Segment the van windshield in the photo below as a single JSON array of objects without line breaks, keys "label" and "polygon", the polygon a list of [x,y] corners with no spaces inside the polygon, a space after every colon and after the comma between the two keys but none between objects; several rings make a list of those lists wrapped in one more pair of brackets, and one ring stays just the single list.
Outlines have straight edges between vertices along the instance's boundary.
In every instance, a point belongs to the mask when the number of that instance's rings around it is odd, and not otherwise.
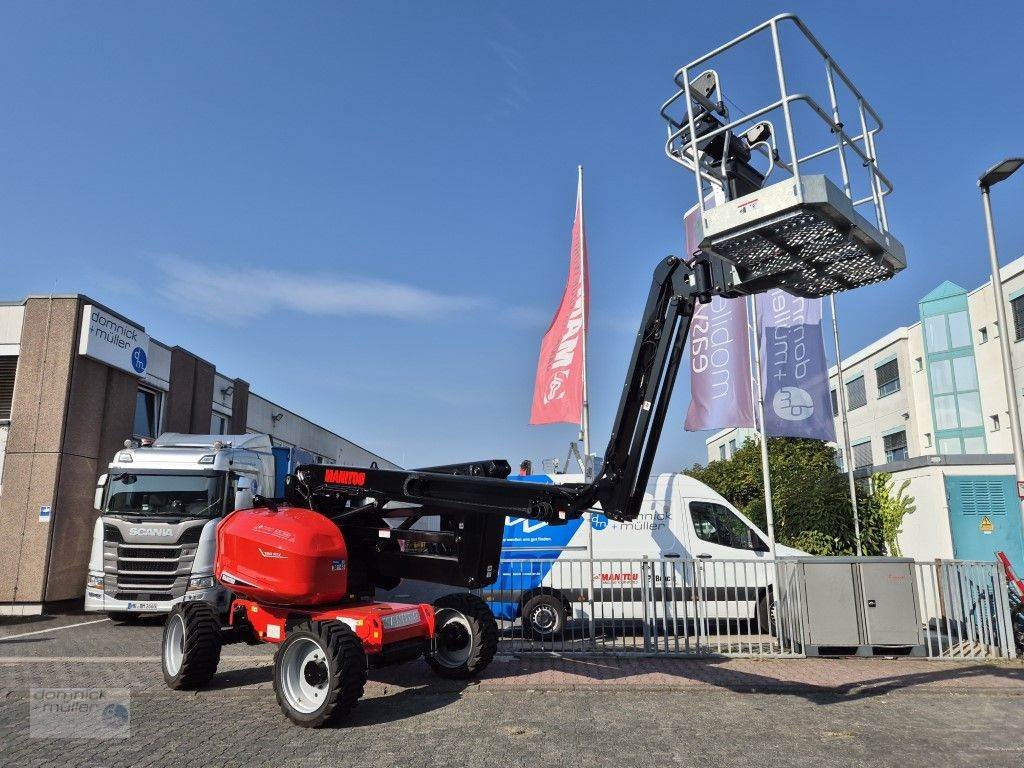
[{"label": "van windshield", "polygon": [[768,551],[768,547],[758,535],[741,519],[725,506],[711,502],[693,501],[690,505],[691,518],[697,537],[704,541],[732,548],[756,551]]},{"label": "van windshield", "polygon": [[124,473],[112,474],[109,481],[109,487],[105,512],[113,514],[138,515],[142,516],[215,517],[220,515],[224,506],[224,474],[209,475],[197,473],[162,474]]}]

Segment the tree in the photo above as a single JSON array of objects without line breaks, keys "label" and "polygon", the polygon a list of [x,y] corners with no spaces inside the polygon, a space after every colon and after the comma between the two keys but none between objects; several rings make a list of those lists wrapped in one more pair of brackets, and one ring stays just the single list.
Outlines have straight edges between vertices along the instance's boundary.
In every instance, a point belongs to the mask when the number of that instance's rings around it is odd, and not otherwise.
[{"label": "tree", "polygon": [[890,473],[875,473],[872,477],[872,492],[869,503],[879,518],[884,543],[890,555],[897,557],[903,556],[897,537],[902,531],[902,523],[905,516],[916,511],[914,499],[906,494],[910,479],[904,480],[896,489]]},{"label": "tree", "polygon": [[[768,449],[776,538],[778,542],[821,555],[855,554],[856,548],[847,477],[838,467],[836,450],[819,440],[795,438],[768,438]],[[710,486],[763,529],[766,525],[760,446],[752,440],[747,440],[730,459],[710,462],[707,466],[694,465],[687,473]],[[866,488],[858,486],[862,550],[864,554],[884,554],[885,545],[880,512],[868,501]]]}]

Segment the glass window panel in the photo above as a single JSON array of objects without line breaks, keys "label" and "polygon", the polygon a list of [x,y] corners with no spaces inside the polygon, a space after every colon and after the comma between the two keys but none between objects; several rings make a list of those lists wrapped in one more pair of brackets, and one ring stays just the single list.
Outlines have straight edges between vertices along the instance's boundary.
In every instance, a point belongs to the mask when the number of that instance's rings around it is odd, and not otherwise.
[{"label": "glass window panel", "polygon": [[968,454],[982,454],[987,453],[985,439],[982,437],[964,437],[964,452]]},{"label": "glass window panel", "polygon": [[866,390],[864,377],[860,376],[846,384],[847,390],[847,409],[851,411],[866,405]]},{"label": "glass window panel", "polygon": [[950,336],[950,347],[957,348],[971,346],[972,344],[971,332],[967,312],[962,311],[953,313],[948,316]]},{"label": "glass window panel", "polygon": [[133,429],[133,436],[138,437],[146,437],[155,438],[157,429],[157,397],[155,393],[147,390],[139,389],[137,393],[137,397]]},{"label": "glass window panel", "polygon": [[973,357],[962,357],[957,358],[952,361],[955,385],[958,392],[970,391],[978,389],[978,383],[976,365]]},{"label": "glass window panel", "polygon": [[938,449],[940,454],[958,454],[962,453],[961,442],[959,438],[943,438],[938,441]]},{"label": "glass window panel", "polygon": [[931,380],[933,394],[943,394],[950,393],[954,391],[951,362],[947,359],[930,363]]},{"label": "glass window panel", "polygon": [[972,393],[962,394],[957,396],[959,406],[960,420],[960,426],[964,428],[980,427],[984,425],[979,392]]},{"label": "glass window panel", "polygon": [[956,408],[956,398],[953,394],[934,398],[936,422],[936,429],[942,430],[949,429],[955,429],[960,426],[958,422]]},{"label": "glass window panel", "polygon": [[925,329],[926,345],[929,352],[940,352],[945,351],[949,348],[946,330],[946,323],[945,316],[941,316],[926,317],[924,323]]},{"label": "glass window panel", "polygon": [[854,462],[854,468],[859,469],[865,467],[869,467],[873,465],[872,445],[870,441],[852,446],[852,454]]}]

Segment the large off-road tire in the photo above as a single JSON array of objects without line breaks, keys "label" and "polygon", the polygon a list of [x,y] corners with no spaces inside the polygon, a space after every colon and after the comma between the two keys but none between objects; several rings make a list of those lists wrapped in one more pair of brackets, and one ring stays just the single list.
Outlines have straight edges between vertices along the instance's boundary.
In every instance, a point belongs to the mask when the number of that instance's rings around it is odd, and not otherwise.
[{"label": "large off-road tire", "polygon": [[490,664],[496,652],[498,636],[497,623],[489,607],[480,597],[467,593],[453,593],[440,598],[433,603],[436,620],[436,638],[434,646],[426,655],[427,662],[437,675],[450,679],[467,679],[479,674]]},{"label": "large off-road tire", "polygon": [[165,681],[172,689],[197,689],[205,687],[216,672],[221,652],[221,627],[215,609],[208,603],[196,601],[179,604],[168,616],[163,630],[162,651],[162,668]]},{"label": "large off-road tire", "polygon": [[527,636],[539,641],[555,640],[561,637],[566,628],[567,616],[565,606],[557,596],[547,593],[534,595],[523,606],[521,614],[524,631]]},{"label": "large off-road tire", "polygon": [[292,722],[303,727],[318,727],[339,720],[349,714],[363,694],[366,680],[367,666],[365,652],[361,641],[346,624],[336,621],[326,621],[303,624],[289,631],[285,640],[278,649],[274,661],[274,688],[280,708]]}]

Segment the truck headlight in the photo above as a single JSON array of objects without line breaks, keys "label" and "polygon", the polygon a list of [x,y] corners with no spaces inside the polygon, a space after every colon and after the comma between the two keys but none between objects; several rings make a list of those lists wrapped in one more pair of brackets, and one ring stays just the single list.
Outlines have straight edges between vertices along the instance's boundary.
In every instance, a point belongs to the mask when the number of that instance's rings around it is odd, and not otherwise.
[{"label": "truck headlight", "polygon": [[101,574],[97,575],[93,574],[89,574],[87,578],[87,588],[103,590],[104,585],[104,576]]},{"label": "truck headlight", "polygon": [[198,576],[190,578],[187,590],[192,591],[207,589],[214,587],[214,578],[211,576]]}]

